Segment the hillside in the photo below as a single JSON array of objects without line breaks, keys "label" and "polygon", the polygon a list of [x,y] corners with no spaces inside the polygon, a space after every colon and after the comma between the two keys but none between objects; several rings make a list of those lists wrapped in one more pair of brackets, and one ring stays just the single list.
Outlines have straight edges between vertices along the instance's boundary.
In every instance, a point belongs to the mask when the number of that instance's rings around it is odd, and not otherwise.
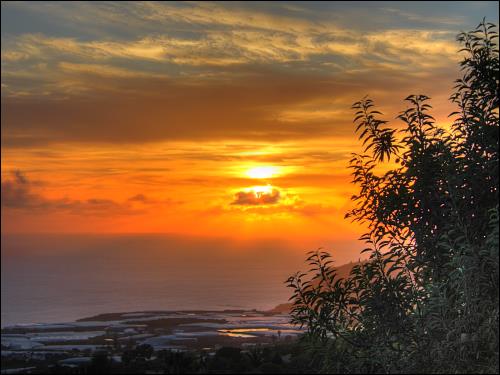
[{"label": "hillside", "polygon": [[[351,262],[340,266],[335,268],[337,273],[338,277],[342,278],[346,278],[350,275],[351,270],[354,266],[364,262],[357,261],[359,262]],[[272,309],[268,311],[269,313],[276,314],[289,313],[292,306],[292,303],[283,303],[278,305]]]}]

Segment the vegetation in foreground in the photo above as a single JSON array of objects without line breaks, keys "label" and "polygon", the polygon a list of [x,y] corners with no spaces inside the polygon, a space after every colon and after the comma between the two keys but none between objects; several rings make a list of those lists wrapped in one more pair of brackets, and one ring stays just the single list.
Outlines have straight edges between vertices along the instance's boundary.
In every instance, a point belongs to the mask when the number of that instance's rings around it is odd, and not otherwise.
[{"label": "vegetation in foreground", "polygon": [[[229,374],[236,373],[262,373],[266,374],[285,373],[307,372],[307,368],[304,364],[300,346],[293,343],[282,343],[278,345],[266,346],[256,346],[247,350],[235,347],[222,347],[211,355],[202,351],[177,352],[169,350],[154,351],[150,345],[140,345],[123,353],[120,362],[114,361],[106,351],[94,352],[91,362],[71,367],[50,363],[30,368],[29,373],[40,374],[46,373],[55,374],[141,374],[146,373],[157,374],[209,373],[218,374],[225,373]],[[20,364],[27,368],[26,364]]]},{"label": "vegetation in foreground", "polygon": [[[308,326],[308,334],[303,343],[309,352],[309,372],[326,373],[499,373],[499,251],[498,208],[499,92],[497,26],[483,21],[474,31],[457,35],[466,55],[461,64],[463,76],[457,80],[451,99],[458,107],[451,130],[436,126],[430,112],[429,98],[423,95],[412,95],[406,98],[409,107],[397,117],[405,124],[402,130],[391,129],[368,97],[353,105],[359,138],[366,147],[362,155],[354,154],[350,164],[359,193],[351,198],[357,205],[346,216],[367,225],[368,231],[361,238],[366,244],[369,261],[354,267],[349,277],[344,279],[337,277],[329,254],[321,251],[312,253],[308,259],[311,269],[308,273],[298,273],[287,280],[293,291],[293,322]],[[392,160],[395,167],[380,175],[375,172],[382,162]]]}]

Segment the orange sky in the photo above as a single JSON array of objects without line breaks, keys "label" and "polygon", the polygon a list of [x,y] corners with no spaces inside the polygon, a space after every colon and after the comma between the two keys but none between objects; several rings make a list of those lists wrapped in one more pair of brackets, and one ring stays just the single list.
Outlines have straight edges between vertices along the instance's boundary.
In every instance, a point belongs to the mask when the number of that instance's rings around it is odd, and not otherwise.
[{"label": "orange sky", "polygon": [[[499,15],[494,2],[425,5],[389,3],[359,7],[346,3],[271,3],[237,4],[205,2],[201,3],[16,3],[2,2],[2,233],[24,232],[175,233],[236,238],[282,238],[322,246],[327,240],[354,241],[361,234],[361,228],[342,219],[354,192],[347,167],[351,152],[360,151],[352,123],[351,104],[369,93],[390,121],[405,107],[403,100],[408,94],[423,93],[432,96],[436,119],[446,126],[452,107],[447,100],[458,72],[455,33],[474,27],[484,14]],[[247,173],[260,166],[265,173]]]}]

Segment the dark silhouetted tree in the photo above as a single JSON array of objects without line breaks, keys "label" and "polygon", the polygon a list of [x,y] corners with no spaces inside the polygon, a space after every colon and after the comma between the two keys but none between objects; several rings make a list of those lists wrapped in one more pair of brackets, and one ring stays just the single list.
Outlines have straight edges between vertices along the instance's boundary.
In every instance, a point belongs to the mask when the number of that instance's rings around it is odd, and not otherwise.
[{"label": "dark silhouetted tree", "polygon": [[[499,259],[498,208],[498,161],[499,123],[498,33],[495,25],[483,21],[474,31],[457,35],[466,56],[461,63],[462,78],[458,79],[451,99],[457,106],[452,127],[448,130],[435,124],[427,95],[412,95],[405,98],[409,107],[397,116],[406,126],[399,132],[389,127],[370,98],[354,103],[356,130],[365,149],[363,154],[354,154],[350,162],[354,183],[359,186],[359,192],[351,198],[356,206],[345,216],[366,225],[367,231],[360,239],[366,244],[367,261],[354,266],[349,277],[345,279],[338,278],[330,254],[323,251],[312,252],[307,260],[312,269],[289,278],[288,284],[294,291],[292,321],[308,327],[308,342],[315,371],[335,372],[498,372]],[[375,167],[392,158],[397,166],[382,174],[375,173]]]}]

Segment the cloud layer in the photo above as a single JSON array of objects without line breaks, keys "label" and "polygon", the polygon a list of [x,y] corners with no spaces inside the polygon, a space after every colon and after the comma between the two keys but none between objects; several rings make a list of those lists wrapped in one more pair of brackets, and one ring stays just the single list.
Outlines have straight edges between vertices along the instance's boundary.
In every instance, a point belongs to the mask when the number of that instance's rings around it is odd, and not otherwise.
[{"label": "cloud layer", "polygon": [[[412,93],[425,93],[435,98],[451,87],[459,57],[454,37],[461,25],[468,25],[463,12],[440,5],[429,9],[403,5],[354,7],[346,4],[277,4],[168,3],[147,2],[135,3],[81,3],[2,3],[2,52],[2,133],[5,145],[23,146],[39,142],[137,142],[180,139],[297,139],[345,134],[350,122],[349,104],[368,93],[383,102],[386,97],[403,98]],[[25,20],[33,19],[38,28],[31,28]],[[24,20],[24,30],[20,31],[16,19]]]},{"label": "cloud layer", "polygon": [[[410,94],[426,94],[432,98],[433,114],[439,125],[447,126],[453,107],[448,101],[460,61],[455,33],[473,28],[486,13],[492,22],[499,22],[496,2],[245,2],[144,2],[1,2],[2,84],[2,213],[10,231],[73,231],[174,232],[250,236],[344,236],[353,235],[354,227],[341,221],[353,191],[347,166],[350,153],[360,149],[353,128],[351,104],[368,94],[394,127],[402,126],[395,116],[405,107],[404,98]],[[283,172],[269,179],[250,179],[247,170],[274,165]],[[275,188],[257,191],[247,187],[269,185]]]}]

